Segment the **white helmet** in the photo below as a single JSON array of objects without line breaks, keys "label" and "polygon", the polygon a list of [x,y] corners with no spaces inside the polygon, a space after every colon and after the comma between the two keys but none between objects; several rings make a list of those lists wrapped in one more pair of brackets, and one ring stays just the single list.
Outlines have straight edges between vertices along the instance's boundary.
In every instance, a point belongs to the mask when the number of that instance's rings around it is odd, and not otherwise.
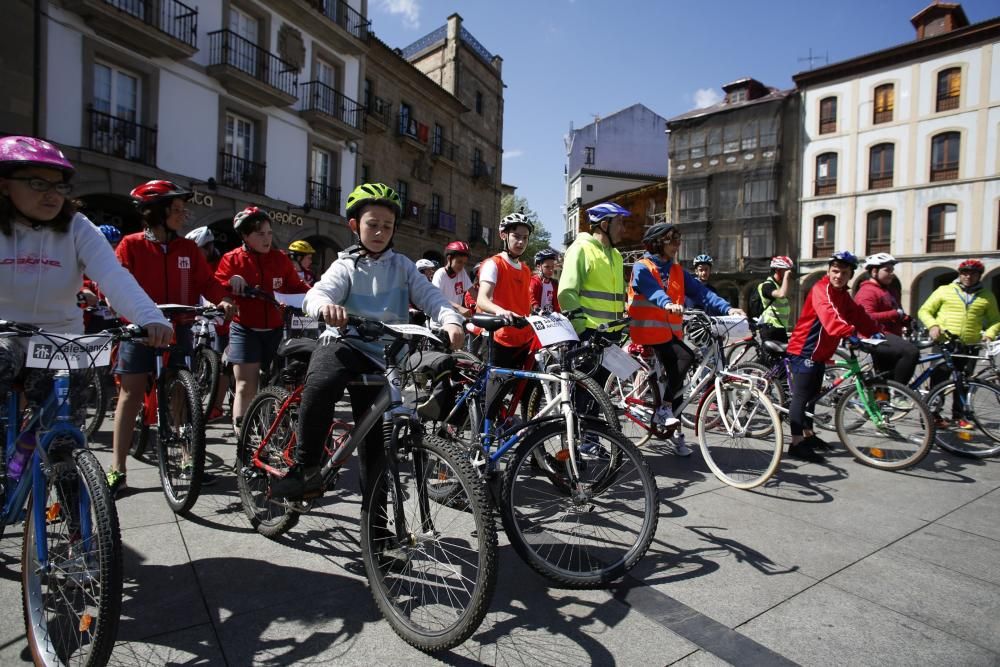
[{"label": "white helmet", "polygon": [[866,258],[864,262],[864,269],[869,270],[867,269],[889,265],[893,265],[897,263],[897,261],[890,253],[876,253]]},{"label": "white helmet", "polygon": [[438,269],[437,264],[433,260],[427,259],[421,259],[417,260],[415,264],[418,271],[423,271],[429,269]]},{"label": "white helmet", "polygon": [[214,242],[214,234],[206,225],[193,230],[186,235],[186,238],[195,242],[199,247],[203,247],[213,242]]}]

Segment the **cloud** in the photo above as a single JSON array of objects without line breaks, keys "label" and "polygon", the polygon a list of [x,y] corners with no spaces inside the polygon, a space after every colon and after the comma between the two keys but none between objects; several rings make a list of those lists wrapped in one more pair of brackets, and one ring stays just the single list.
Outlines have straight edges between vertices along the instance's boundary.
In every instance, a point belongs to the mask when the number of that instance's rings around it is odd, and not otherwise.
[{"label": "cloud", "polygon": [[418,29],[420,25],[420,8],[418,0],[379,0],[379,5],[381,9],[391,15],[400,15],[403,21],[404,26],[409,29]]},{"label": "cloud", "polygon": [[502,160],[506,160],[518,158],[524,155],[524,151],[521,149],[508,149],[503,152]]},{"label": "cloud", "polygon": [[704,108],[716,105],[717,104],[722,101],[723,97],[719,92],[712,88],[703,88],[695,91],[693,95],[694,103],[696,108]]}]

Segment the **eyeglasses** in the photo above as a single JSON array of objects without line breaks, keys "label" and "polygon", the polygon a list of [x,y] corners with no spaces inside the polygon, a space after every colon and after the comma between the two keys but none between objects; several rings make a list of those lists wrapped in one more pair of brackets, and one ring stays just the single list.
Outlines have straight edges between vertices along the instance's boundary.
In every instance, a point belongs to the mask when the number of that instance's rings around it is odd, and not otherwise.
[{"label": "eyeglasses", "polygon": [[37,192],[44,193],[54,190],[60,195],[65,196],[70,195],[74,188],[73,184],[65,182],[58,182],[54,183],[45,179],[37,177],[14,177],[12,176],[7,178],[11,180],[27,182],[30,189]]}]

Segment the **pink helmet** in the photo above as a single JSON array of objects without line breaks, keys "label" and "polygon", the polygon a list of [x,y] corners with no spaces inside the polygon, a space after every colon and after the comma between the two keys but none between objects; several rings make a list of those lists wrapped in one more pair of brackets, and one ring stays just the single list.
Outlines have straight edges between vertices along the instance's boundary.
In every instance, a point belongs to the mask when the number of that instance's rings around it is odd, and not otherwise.
[{"label": "pink helmet", "polygon": [[62,172],[68,177],[74,173],[75,168],[58,148],[45,140],[26,136],[8,136],[0,139],[0,167],[6,171],[22,167],[36,166],[56,169]]},{"label": "pink helmet", "polygon": [[775,269],[780,269],[789,270],[793,268],[793,263],[790,257],[786,256],[776,256],[771,259],[770,268]]}]

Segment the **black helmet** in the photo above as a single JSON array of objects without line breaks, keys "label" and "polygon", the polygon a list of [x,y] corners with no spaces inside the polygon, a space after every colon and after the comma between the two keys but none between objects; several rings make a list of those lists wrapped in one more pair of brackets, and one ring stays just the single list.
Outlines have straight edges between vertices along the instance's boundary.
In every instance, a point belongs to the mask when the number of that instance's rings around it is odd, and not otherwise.
[{"label": "black helmet", "polygon": [[651,243],[663,237],[672,232],[676,231],[676,225],[669,223],[657,223],[647,229],[642,239],[642,243]]}]

